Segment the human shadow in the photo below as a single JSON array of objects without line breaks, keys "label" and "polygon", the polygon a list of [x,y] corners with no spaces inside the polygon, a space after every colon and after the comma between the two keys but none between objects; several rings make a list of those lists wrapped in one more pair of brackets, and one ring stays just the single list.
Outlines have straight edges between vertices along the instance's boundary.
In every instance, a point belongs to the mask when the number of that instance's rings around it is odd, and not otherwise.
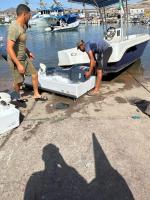
[{"label": "human shadow", "polygon": [[25,193],[24,198],[24,200],[72,200],[70,199],[76,200],[74,199],[80,200],[84,196],[87,183],[85,179],[79,175],[77,171],[73,168],[67,165],[60,153],[58,148],[54,145],[53,144],[49,144],[43,148],[43,153],[42,158],[45,163],[45,167],[44,171],[41,171],[36,173],[31,176],[27,184]]},{"label": "human shadow", "polygon": [[88,197],[89,200],[133,200],[134,198],[125,180],[111,165],[105,154],[96,137],[94,133],[92,136],[93,140],[94,162],[95,160],[95,172],[96,176],[95,179],[92,180],[88,187],[89,194]]},{"label": "human shadow", "polygon": [[64,160],[60,153],[58,148],[55,145],[51,144],[48,145],[43,148],[43,153],[42,158],[45,164],[45,170],[37,172],[31,175],[26,186],[24,197],[24,200],[115,200],[134,200],[133,196],[127,184],[121,175],[115,170],[113,168],[110,164],[101,147],[97,140],[95,135],[93,133],[93,147],[94,151],[95,167],[96,177],[88,184],[86,180],[73,168],[68,165]]}]

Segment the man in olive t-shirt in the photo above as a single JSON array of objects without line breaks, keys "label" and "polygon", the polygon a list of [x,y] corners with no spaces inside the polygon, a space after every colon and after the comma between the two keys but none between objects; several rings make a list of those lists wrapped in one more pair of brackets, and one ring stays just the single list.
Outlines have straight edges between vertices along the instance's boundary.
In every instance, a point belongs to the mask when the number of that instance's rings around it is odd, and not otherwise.
[{"label": "man in olive t-shirt", "polygon": [[47,100],[39,94],[38,87],[38,74],[36,70],[31,61],[34,57],[32,53],[26,48],[26,39],[27,41],[26,31],[30,17],[31,17],[30,8],[24,4],[20,4],[16,9],[17,17],[16,21],[12,22],[9,28],[8,35],[7,45],[8,61],[9,65],[10,65],[14,81],[14,88],[17,93],[19,93],[20,89],[20,87],[22,84],[24,80],[24,75],[30,75],[32,76],[32,80],[34,93],[34,99],[37,100]]}]

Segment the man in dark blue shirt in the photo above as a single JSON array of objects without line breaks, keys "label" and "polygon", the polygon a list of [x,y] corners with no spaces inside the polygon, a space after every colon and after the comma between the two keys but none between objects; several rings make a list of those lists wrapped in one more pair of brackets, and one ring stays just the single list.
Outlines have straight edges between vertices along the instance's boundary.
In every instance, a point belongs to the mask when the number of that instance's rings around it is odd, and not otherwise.
[{"label": "man in dark blue shirt", "polygon": [[97,95],[99,92],[101,82],[102,78],[102,71],[107,65],[107,63],[112,52],[112,48],[105,40],[89,41],[85,43],[82,39],[77,45],[77,48],[81,50],[82,52],[86,52],[88,54],[90,61],[90,66],[89,71],[85,73],[86,78],[89,78],[92,74],[95,71],[97,75],[96,83],[95,88],[88,94],[93,95]]}]

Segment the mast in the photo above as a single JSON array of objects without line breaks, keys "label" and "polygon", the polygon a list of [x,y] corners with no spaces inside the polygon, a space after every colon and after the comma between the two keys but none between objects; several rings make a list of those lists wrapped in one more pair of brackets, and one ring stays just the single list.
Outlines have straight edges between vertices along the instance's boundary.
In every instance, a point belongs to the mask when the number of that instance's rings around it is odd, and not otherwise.
[{"label": "mast", "polygon": [[24,0],[24,4],[28,6],[29,4],[29,0]]},{"label": "mast", "polygon": [[85,6],[85,2],[83,2],[83,12],[85,15],[86,18],[86,13]]},{"label": "mast", "polygon": [[121,28],[120,26],[121,30],[121,40],[123,40],[124,35],[124,31],[123,18],[123,14],[124,16],[123,11],[123,1],[121,0],[119,0],[120,5],[120,9],[121,21]]},{"label": "mast", "polygon": [[40,0],[40,4],[39,2],[40,6],[40,8],[43,9],[45,8],[46,4],[44,0]]},{"label": "mast", "polygon": [[105,21],[103,22],[105,23],[104,26],[106,32],[107,30],[107,23],[106,16],[105,7],[103,5],[104,18]]},{"label": "mast", "polygon": [[128,4],[127,0],[125,0],[126,6],[126,30],[127,40],[128,38]]},{"label": "mast", "polygon": [[[93,0],[93,2],[94,2],[96,7],[97,7],[100,14],[102,20],[103,30],[103,36],[105,34],[106,26],[104,25],[106,25],[104,21],[104,19],[105,15],[104,17],[101,9],[99,5],[98,5],[96,0]],[[104,10],[104,7],[102,3],[101,4],[101,5],[103,8]],[[105,14],[105,13],[104,12],[104,14]]]}]

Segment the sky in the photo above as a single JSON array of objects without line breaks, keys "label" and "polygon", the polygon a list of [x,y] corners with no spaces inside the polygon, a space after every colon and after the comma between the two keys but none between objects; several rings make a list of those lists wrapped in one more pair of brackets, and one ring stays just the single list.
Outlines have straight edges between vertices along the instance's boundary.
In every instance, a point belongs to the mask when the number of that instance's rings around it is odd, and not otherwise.
[{"label": "sky", "polygon": [[[24,3],[24,0],[0,0],[0,10],[4,10],[9,8],[12,7],[16,8],[18,4],[23,3]],[[64,8],[82,8],[82,4],[69,3],[67,0],[59,0],[62,4]],[[30,2],[29,6],[33,9],[39,8],[39,0],[29,0],[29,4]],[[46,3],[50,3],[48,4],[51,5],[53,4],[53,0],[45,0]],[[140,0],[131,0],[129,1],[133,3],[138,1]]]}]

